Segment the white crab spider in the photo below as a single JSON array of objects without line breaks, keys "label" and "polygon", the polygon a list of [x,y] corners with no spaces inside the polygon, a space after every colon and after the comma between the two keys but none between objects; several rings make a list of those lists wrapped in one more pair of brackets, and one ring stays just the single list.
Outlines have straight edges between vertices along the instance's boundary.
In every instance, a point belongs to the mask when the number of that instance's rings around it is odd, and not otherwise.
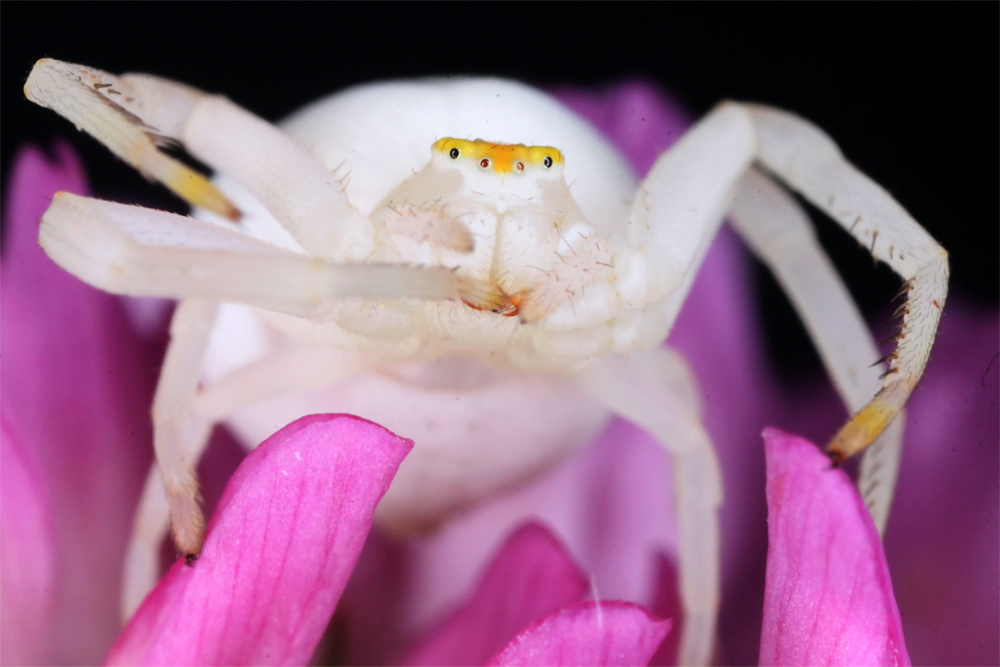
[{"label": "white crab spider", "polygon": [[[39,60],[24,87],[29,99],[66,117],[134,166],[207,212],[202,220],[60,193],[42,219],[39,242],[57,263],[92,285],[119,294],[181,298],[154,405],[156,463],[147,481],[127,562],[125,609],[132,610],[155,580],[158,548],[170,521],[177,546],[190,555],[199,551],[204,531],[193,469],[213,424],[225,420],[246,443],[256,443],[293,418],[312,412],[352,412],[373,419],[417,441],[378,510],[378,520],[400,532],[417,530],[539,471],[593,436],[613,411],[647,429],[673,455],[680,544],[681,595],[686,613],[681,662],[705,665],[710,657],[719,592],[717,509],[722,500],[721,478],[711,443],[700,422],[692,380],[679,356],[662,345],[724,215],[777,275],[804,320],[845,403],[855,415],[829,445],[833,457],[850,456],[876,441],[863,461],[860,483],[880,529],[884,527],[898,468],[901,429],[897,416],[925,367],[947,291],[947,254],[888,194],[846,162],[823,132],[789,113],[754,105],[723,102],[662,156],[639,187],[625,163],[592,128],[549,97],[520,84],[490,78],[377,84],[353,89],[310,106],[277,129],[228,101],[170,81],[143,75],[116,75],[52,60]],[[815,239],[804,212],[773,178],[796,190],[830,215],[907,282],[899,342],[883,375],[874,341]],[[160,140],[175,140],[219,173],[219,188],[155,149]]]}]

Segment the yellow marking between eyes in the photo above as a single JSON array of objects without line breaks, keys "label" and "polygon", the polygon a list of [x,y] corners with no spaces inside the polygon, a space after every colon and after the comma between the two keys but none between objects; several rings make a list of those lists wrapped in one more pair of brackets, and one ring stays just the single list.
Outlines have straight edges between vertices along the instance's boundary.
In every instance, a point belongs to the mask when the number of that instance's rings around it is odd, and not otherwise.
[{"label": "yellow marking between eyes", "polygon": [[454,160],[474,160],[483,168],[502,173],[521,172],[525,165],[546,168],[562,164],[564,160],[562,153],[558,149],[548,146],[529,146],[522,144],[503,144],[477,139],[472,141],[447,137],[434,142],[432,149],[451,158],[453,149],[457,149],[458,153]]}]

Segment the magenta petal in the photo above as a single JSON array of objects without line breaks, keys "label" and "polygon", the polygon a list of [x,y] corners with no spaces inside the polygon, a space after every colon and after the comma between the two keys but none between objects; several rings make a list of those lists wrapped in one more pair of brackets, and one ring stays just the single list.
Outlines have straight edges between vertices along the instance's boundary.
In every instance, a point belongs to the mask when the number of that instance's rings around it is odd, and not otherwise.
[{"label": "magenta petal", "polygon": [[549,616],[520,633],[505,649],[491,660],[487,665],[549,665],[556,666],[585,665],[646,665],[670,629],[671,621],[656,618],[640,605],[619,601],[601,602],[589,601],[569,606]]},{"label": "magenta petal", "polygon": [[35,664],[46,661],[46,646],[38,639],[45,636],[55,590],[55,555],[50,503],[44,481],[21,440],[5,418],[0,418],[0,538],[0,571],[3,577],[0,593],[0,665]]},{"label": "magenta petal", "polygon": [[659,553],[656,558],[658,567],[657,580],[657,590],[651,610],[655,615],[661,618],[668,618],[672,620],[672,631],[659,647],[648,664],[660,666],[676,665],[683,628],[683,612],[680,594],[678,572],[674,561],[663,553]]},{"label": "magenta petal", "polygon": [[760,661],[761,665],[910,665],[883,548],[867,509],[848,476],[842,470],[832,469],[829,460],[814,444],[774,429],[764,430],[767,465],[767,489],[769,542]]},{"label": "magenta petal", "polygon": [[40,218],[57,190],[88,194],[82,166],[67,145],[57,143],[52,160],[34,147],[19,150],[5,191],[3,260],[0,269],[3,338],[0,342],[0,401],[5,421],[19,437],[46,486],[53,532],[55,566],[51,608],[46,625],[34,638],[42,661],[52,664],[94,664],[102,660],[120,630],[119,601],[124,552],[131,530],[132,516],[152,457],[150,408],[159,356],[132,333],[119,299],[88,286],[53,263],[39,247],[37,239]]},{"label": "magenta petal", "polygon": [[524,525],[509,537],[482,577],[470,600],[432,633],[427,641],[404,662],[415,665],[466,665],[483,664],[527,625],[581,598],[588,588],[586,578],[556,538],[542,525],[533,522]]},{"label": "magenta petal", "polygon": [[248,455],[230,481],[210,525],[203,553],[192,568],[179,560],[141,606],[108,657],[110,664],[307,664],[330,619],[370,529],[375,506],[388,487],[402,459],[412,447],[412,442],[398,437],[375,424],[347,415],[313,415],[298,420],[276,433]]}]

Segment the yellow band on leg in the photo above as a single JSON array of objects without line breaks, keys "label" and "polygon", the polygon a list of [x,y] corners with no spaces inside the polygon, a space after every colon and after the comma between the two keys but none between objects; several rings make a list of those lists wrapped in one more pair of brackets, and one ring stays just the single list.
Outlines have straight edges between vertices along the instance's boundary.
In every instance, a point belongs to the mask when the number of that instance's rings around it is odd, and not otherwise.
[{"label": "yellow band on leg", "polygon": [[193,206],[204,208],[233,221],[238,221],[242,214],[215,185],[201,174],[178,162],[170,160],[164,173],[156,175],[167,187]]},{"label": "yellow band on leg", "polygon": [[901,410],[912,389],[906,381],[899,381],[885,387],[846,424],[839,431],[826,447],[826,451],[835,464],[864,450],[880,435]]}]

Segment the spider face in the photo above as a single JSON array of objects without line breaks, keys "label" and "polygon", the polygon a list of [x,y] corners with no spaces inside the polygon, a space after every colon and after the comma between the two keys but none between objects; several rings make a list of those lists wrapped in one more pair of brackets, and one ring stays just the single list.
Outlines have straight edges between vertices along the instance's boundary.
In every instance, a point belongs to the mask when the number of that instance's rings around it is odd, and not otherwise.
[{"label": "spider face", "polygon": [[[493,286],[503,297],[493,309],[466,302],[474,310],[490,312],[510,317],[522,315],[521,304],[535,302],[535,313],[521,319],[536,321],[573,295],[568,291],[553,295],[552,278],[581,293],[602,274],[598,261],[610,267],[610,251],[605,241],[597,238],[575,201],[563,175],[563,154],[555,147],[462,140],[446,137],[432,144],[430,163],[392,191],[372,216],[386,224],[386,254],[395,251],[397,261],[438,265],[456,269],[468,278]],[[589,262],[584,271],[567,269],[567,257],[576,257],[580,245]]]}]

